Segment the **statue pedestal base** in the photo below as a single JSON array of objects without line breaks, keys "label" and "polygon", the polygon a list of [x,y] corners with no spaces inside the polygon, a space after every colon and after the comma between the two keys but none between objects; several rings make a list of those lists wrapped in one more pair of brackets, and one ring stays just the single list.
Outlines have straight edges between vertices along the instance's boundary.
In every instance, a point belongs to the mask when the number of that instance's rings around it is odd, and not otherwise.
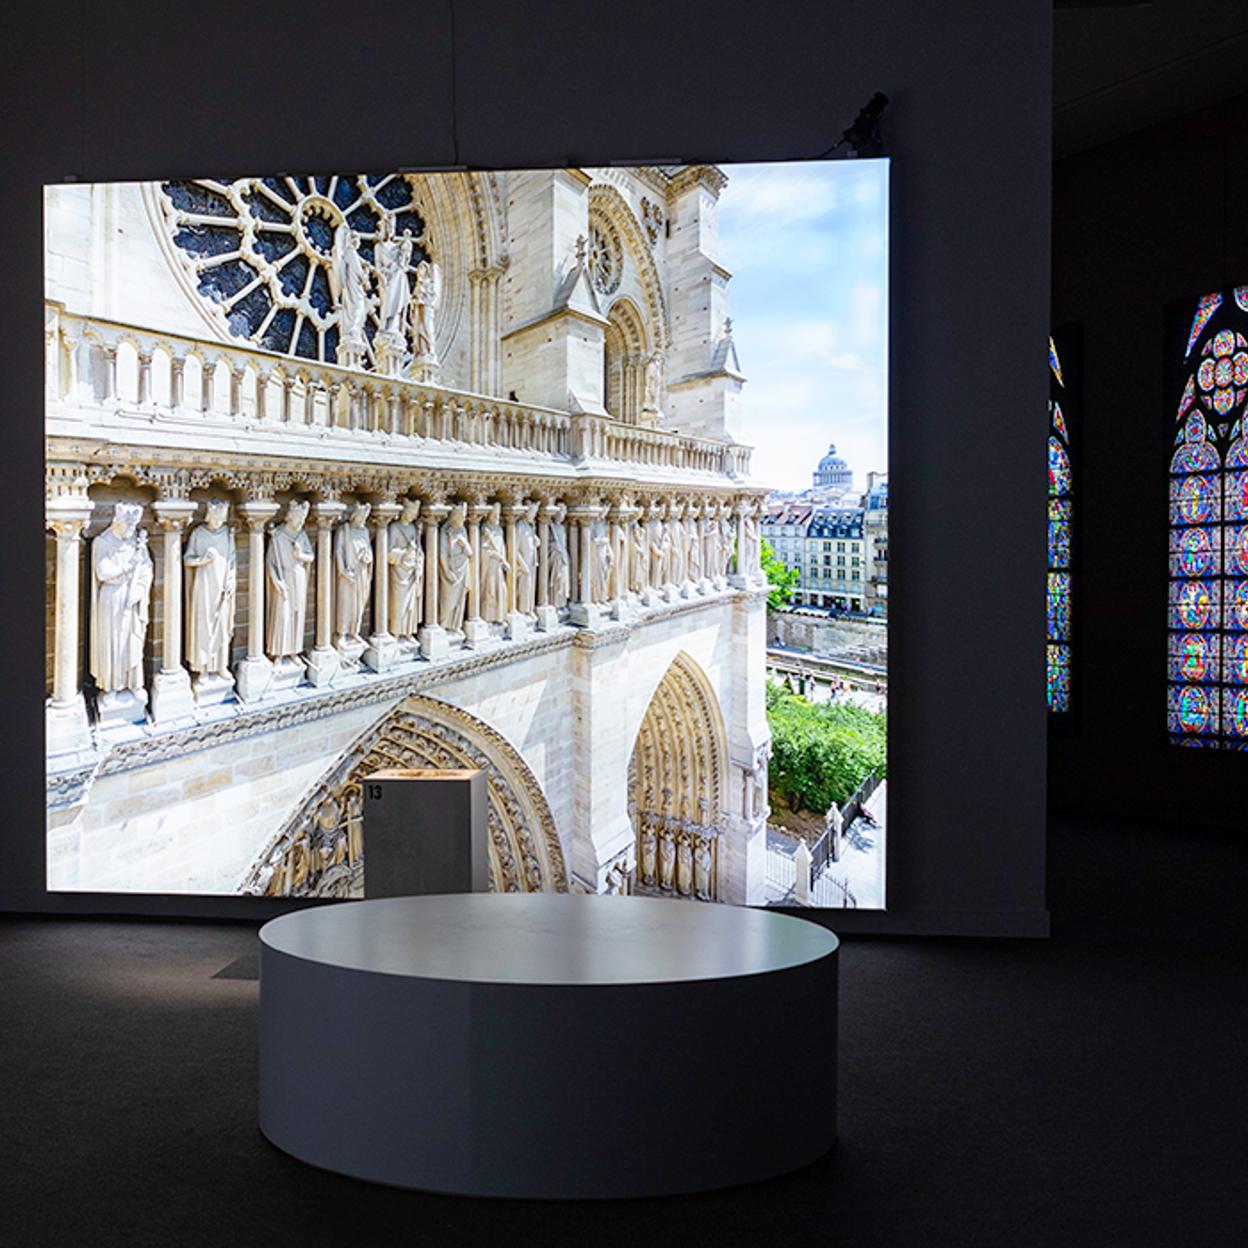
[{"label": "statue pedestal base", "polygon": [[581,627],[596,628],[604,626],[609,620],[607,609],[604,604],[596,603],[573,603],[570,608],[569,620],[573,624]]},{"label": "statue pedestal base", "polygon": [[235,686],[234,677],[226,671],[225,673],[199,673],[192,678],[192,690],[195,704],[202,707],[220,704],[230,700],[234,696]]},{"label": "statue pedestal base", "polygon": [[273,679],[273,665],[267,657],[247,657],[236,668],[237,693],[240,700],[245,702],[258,700],[268,691]]},{"label": "statue pedestal base", "polygon": [[661,590],[650,587],[646,587],[641,592],[641,601],[644,606],[651,607],[659,604],[664,601],[664,596]]},{"label": "statue pedestal base", "polygon": [[134,691],[129,689],[99,694],[97,701],[97,719],[100,726],[104,727],[114,724],[145,722],[148,697],[145,690]]},{"label": "statue pedestal base", "polygon": [[334,645],[340,656],[343,672],[350,672],[358,668],[366,649],[366,644],[361,638],[348,635],[343,635],[336,639]]},{"label": "statue pedestal base", "polygon": [[414,636],[395,637],[397,651],[396,664],[403,664],[417,661],[420,657],[419,644]]},{"label": "statue pedestal base", "polygon": [[340,342],[337,349],[337,361],[340,367],[358,369],[363,369],[365,360],[365,345],[362,341],[357,343],[353,342]]},{"label": "statue pedestal base", "polygon": [[378,673],[388,670],[398,659],[399,650],[396,640],[390,634],[374,634],[369,638],[367,647],[363,653],[363,662],[371,670]]},{"label": "statue pedestal base", "polygon": [[483,618],[477,617],[466,621],[464,627],[464,644],[469,648],[478,648],[491,640],[491,632],[489,624]]},{"label": "statue pedestal base", "polygon": [[306,678],[306,664],[303,659],[297,656],[286,656],[273,660],[273,672],[270,689],[273,693],[293,689],[304,683]]},{"label": "statue pedestal base", "polygon": [[511,640],[518,640],[524,638],[530,633],[533,623],[532,617],[519,612],[511,612],[507,614],[505,636]]},{"label": "statue pedestal base", "polygon": [[82,698],[78,697],[71,702],[61,705],[49,701],[46,706],[46,754],[50,757],[90,750],[93,746],[85,704]]},{"label": "statue pedestal base", "polygon": [[193,716],[195,705],[189,676],[185,669],[178,668],[171,670],[160,670],[155,673],[151,697],[152,718],[154,722],[164,723]]},{"label": "statue pedestal base", "polygon": [[613,619],[619,622],[630,622],[634,617],[634,610],[631,603],[624,599],[615,599],[610,606],[610,614]]},{"label": "statue pedestal base", "polygon": [[433,384],[437,382],[438,374],[438,361],[435,356],[427,355],[421,355],[414,358],[409,369],[410,376],[413,381],[423,384]]},{"label": "statue pedestal base", "polygon": [[713,583],[716,590],[722,592],[728,588],[728,581],[726,576],[721,575],[715,578]]},{"label": "statue pedestal base", "polygon": [[555,630],[559,623],[559,612],[554,606],[539,606],[536,610],[536,626],[538,630],[547,632]]},{"label": "statue pedestal base", "polygon": [[426,625],[421,627],[418,634],[421,655],[426,659],[437,659],[445,656],[449,651],[449,639],[445,630],[438,625]]},{"label": "statue pedestal base", "polygon": [[713,581],[708,578],[704,578],[698,583],[698,587],[703,595],[708,595],[714,592],[715,587]]},{"label": "statue pedestal base", "polygon": [[382,375],[398,377],[402,372],[403,359],[406,353],[406,341],[402,334],[387,333],[383,331],[376,335],[373,342],[377,372]]},{"label": "statue pedestal base", "polygon": [[688,599],[694,596],[695,592],[695,587],[692,582],[686,580],[679,586],[677,596],[681,599]]},{"label": "statue pedestal base", "polygon": [[332,683],[342,670],[342,661],[337,651],[330,646],[315,648],[309,653],[306,670],[306,677],[309,683],[315,687],[323,687]]},{"label": "statue pedestal base", "polygon": [[729,586],[736,589],[746,589],[750,587],[750,578],[744,574],[738,573],[732,573],[727,579]]}]

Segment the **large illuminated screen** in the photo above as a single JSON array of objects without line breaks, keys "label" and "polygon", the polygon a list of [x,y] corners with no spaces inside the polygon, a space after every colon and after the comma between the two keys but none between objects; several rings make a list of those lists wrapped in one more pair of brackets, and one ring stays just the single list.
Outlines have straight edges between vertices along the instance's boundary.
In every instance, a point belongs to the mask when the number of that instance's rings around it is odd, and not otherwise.
[{"label": "large illuminated screen", "polygon": [[884,903],[887,660],[887,161],[740,165],[681,165],[489,172],[374,172],[45,187],[47,888],[58,891],[358,898],[367,878],[367,777],[383,769],[485,772],[491,889],[644,893],[703,903],[881,907]]}]

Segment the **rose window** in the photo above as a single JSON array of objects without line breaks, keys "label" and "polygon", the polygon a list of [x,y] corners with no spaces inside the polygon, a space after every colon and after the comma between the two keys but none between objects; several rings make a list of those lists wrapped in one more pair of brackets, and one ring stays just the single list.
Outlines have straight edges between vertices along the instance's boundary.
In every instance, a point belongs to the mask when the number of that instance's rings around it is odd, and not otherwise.
[{"label": "rose window", "polygon": [[407,274],[409,288],[414,286],[417,266],[429,256],[425,225],[407,175],[349,175],[162,182],[160,200],[169,234],[196,289],[231,335],[278,354],[337,363],[340,313],[333,295],[333,254],[336,235],[344,224],[355,236],[368,284],[368,309],[364,324],[366,365],[373,366],[372,343],[378,328],[378,280],[373,251],[387,224],[397,238],[409,234],[413,240]]},{"label": "rose window", "polygon": [[600,293],[610,294],[617,290],[621,281],[623,265],[622,247],[613,229],[604,223],[596,222],[590,225],[588,265],[593,285]]},{"label": "rose window", "polygon": [[1248,382],[1248,342],[1242,334],[1226,329],[1218,333],[1206,344],[1196,376],[1197,384],[1210,408],[1219,415],[1225,415],[1244,399]]}]

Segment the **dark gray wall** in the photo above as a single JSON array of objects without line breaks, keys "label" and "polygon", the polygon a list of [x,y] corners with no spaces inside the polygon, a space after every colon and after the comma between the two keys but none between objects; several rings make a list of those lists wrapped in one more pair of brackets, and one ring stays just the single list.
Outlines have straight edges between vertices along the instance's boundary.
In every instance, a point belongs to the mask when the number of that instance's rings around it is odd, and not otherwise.
[{"label": "dark gray wall", "polygon": [[[449,5],[381,1],[342,15],[301,1],[263,4],[116,1],[55,11],[27,4],[28,30],[7,29],[3,259],[8,313],[1,343],[6,402],[4,531],[11,536],[5,597],[17,625],[0,655],[0,757],[6,770],[5,863],[9,905],[43,904],[42,719],[41,347],[39,183],[68,175],[94,180],[461,162],[480,167],[602,162],[611,159],[757,160],[815,155],[832,144],[873,90],[887,91],[893,168],[892,683],[890,913],[838,916],[839,930],[1044,931],[1043,460],[1046,379],[1040,360],[1048,324],[1050,169],[1050,0],[971,0],[721,1],[710,5],[468,0],[456,4],[457,73],[451,74]],[[448,107],[455,78],[458,122]]]},{"label": "dark gray wall", "polygon": [[1054,171],[1054,322],[1083,325],[1084,385],[1081,443],[1080,551],[1075,589],[1079,687],[1071,731],[1053,734],[1050,749],[1050,795],[1055,806],[1094,813],[1159,818],[1169,823],[1243,829],[1248,803],[1248,754],[1176,748],[1165,741],[1165,628],[1167,557],[1167,471],[1170,427],[1165,418],[1163,332],[1166,304],[1248,281],[1248,95],[1058,162]]}]

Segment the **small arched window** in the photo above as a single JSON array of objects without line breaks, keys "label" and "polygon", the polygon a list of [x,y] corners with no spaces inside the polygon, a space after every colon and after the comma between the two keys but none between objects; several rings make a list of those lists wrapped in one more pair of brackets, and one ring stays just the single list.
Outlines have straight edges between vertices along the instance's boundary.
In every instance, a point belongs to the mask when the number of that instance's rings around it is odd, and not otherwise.
[{"label": "small arched window", "polygon": [[1054,338],[1049,338],[1050,388],[1048,454],[1048,562],[1047,585],[1047,700],[1050,714],[1069,713],[1071,696],[1072,520],[1074,497],[1068,412],[1062,408],[1067,399],[1066,383]]},{"label": "small arched window", "polygon": [[630,299],[620,298],[609,309],[604,335],[603,365],[604,369],[604,405],[609,415],[630,424],[642,423],[648,400],[646,389],[646,373],[649,356],[644,322],[639,311]]},{"label": "small arched window", "polygon": [[1177,310],[1182,329],[1170,329],[1171,443],[1169,462],[1169,569],[1167,683],[1167,723],[1170,739],[1180,745],[1248,749],[1248,437],[1244,426],[1248,391],[1248,286],[1206,296]]}]

